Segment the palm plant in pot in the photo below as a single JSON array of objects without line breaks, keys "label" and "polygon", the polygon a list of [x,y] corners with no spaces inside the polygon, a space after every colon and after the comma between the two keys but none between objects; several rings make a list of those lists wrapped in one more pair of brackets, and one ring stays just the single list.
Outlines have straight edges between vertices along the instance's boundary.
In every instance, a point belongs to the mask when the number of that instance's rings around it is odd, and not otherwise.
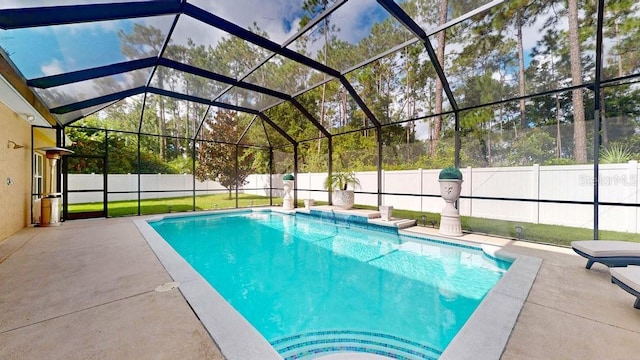
[{"label": "palm plant in pot", "polygon": [[[332,174],[325,179],[324,185],[327,190],[332,192],[332,199],[333,205],[342,209],[349,209],[353,207],[355,197],[353,188],[354,189],[360,185],[360,183],[354,172],[338,172]],[[347,189],[350,185],[352,189]]]},{"label": "palm plant in pot", "polygon": [[460,216],[459,211],[454,205],[454,204],[459,198],[461,190],[462,178],[462,174],[459,169],[452,167],[448,167],[441,170],[439,177],[441,197],[445,200],[446,204],[441,213],[441,222],[439,232],[440,234],[452,236],[462,236]]}]

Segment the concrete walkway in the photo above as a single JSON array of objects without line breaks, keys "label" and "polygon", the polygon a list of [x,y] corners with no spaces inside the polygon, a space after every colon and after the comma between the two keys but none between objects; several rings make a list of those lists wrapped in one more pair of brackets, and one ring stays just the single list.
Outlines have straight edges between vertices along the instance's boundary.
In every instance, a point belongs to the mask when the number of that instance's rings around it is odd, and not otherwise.
[{"label": "concrete walkway", "polygon": [[0,359],[223,359],[222,355],[178,290],[158,292],[153,289],[172,280],[161,265],[130,219],[109,219],[67,222],[59,227],[26,229],[0,243],[0,339]]},{"label": "concrete walkway", "polygon": [[[0,359],[224,359],[216,345],[177,289],[161,292],[153,290],[172,280],[133,224],[133,218],[69,221],[57,228],[27,228],[0,243]],[[628,359],[640,356],[640,311],[633,309],[634,298],[610,282],[609,269],[597,263],[591,270],[584,269],[586,260],[572,253],[570,249],[465,234],[465,240],[504,245],[507,251],[542,258],[543,264],[501,359]],[[415,228],[421,232],[435,232],[428,228]]]}]

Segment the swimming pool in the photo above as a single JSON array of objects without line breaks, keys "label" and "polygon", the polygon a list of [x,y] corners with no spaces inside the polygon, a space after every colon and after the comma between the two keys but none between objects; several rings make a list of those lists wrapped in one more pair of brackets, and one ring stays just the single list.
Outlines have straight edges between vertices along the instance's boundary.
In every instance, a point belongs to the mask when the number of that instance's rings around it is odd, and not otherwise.
[{"label": "swimming pool", "polygon": [[152,227],[287,359],[308,358],[333,352],[350,351],[368,352],[403,359],[433,359],[437,358],[492,287],[504,274],[510,263],[489,257],[478,248],[418,240],[388,231],[373,231],[356,222],[297,215],[286,215],[269,212],[236,212],[228,214],[172,218],[150,223]]}]

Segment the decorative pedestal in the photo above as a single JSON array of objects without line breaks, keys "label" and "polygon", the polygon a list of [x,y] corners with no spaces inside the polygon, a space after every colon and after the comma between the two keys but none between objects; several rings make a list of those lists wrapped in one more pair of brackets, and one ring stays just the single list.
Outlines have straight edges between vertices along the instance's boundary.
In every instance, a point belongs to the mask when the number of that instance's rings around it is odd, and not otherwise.
[{"label": "decorative pedestal", "polygon": [[393,206],[387,206],[381,205],[380,207],[379,205],[379,210],[381,218],[384,221],[390,221],[392,216],[393,208]]},{"label": "decorative pedestal", "polygon": [[293,187],[294,180],[284,180],[283,183],[284,192],[283,201],[283,206],[282,204],[283,209],[288,210],[292,210],[294,209],[293,198],[291,194]]},{"label": "decorative pedestal", "polygon": [[459,210],[454,205],[455,201],[457,201],[460,195],[462,180],[440,179],[440,187],[441,195],[445,201],[446,204],[441,213],[441,217],[439,233],[443,235],[452,236],[462,236],[461,224]]},{"label": "decorative pedestal", "polygon": [[314,199],[305,199],[304,202],[305,207],[308,211],[314,204]]}]

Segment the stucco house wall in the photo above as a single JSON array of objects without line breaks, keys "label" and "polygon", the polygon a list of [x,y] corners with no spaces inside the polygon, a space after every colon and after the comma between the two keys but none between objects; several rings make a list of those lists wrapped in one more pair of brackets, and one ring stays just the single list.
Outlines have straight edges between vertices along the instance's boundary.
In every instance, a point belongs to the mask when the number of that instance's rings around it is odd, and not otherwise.
[{"label": "stucco house wall", "polygon": [[[31,202],[31,185],[33,180],[32,169],[32,146],[31,125],[0,101],[0,241],[20,230],[32,223]],[[55,133],[53,129],[40,129],[34,128],[33,148],[48,146],[55,146]],[[46,182],[49,173],[48,162],[44,160],[44,176]],[[14,145],[8,141],[24,146],[15,150]]]}]

